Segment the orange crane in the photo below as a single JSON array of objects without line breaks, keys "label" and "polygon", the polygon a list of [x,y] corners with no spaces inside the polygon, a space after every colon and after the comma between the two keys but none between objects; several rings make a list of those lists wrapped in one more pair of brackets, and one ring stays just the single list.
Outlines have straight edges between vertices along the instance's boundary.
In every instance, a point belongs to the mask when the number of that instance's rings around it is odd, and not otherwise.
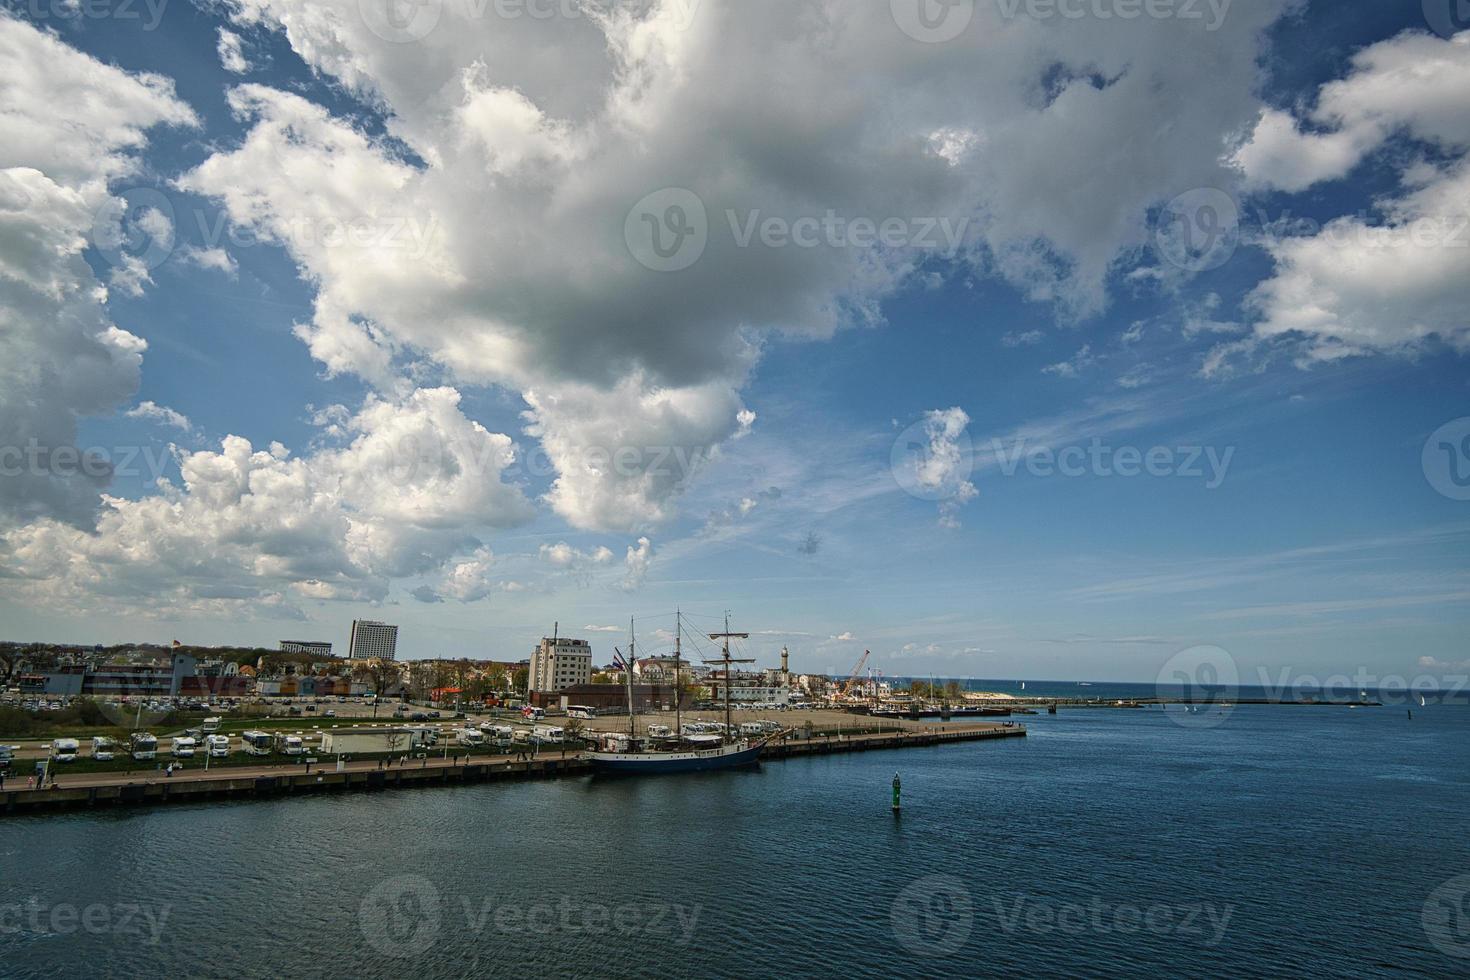
[{"label": "orange crane", "polygon": [[863,668],[870,656],[870,651],[866,650],[852,671],[850,676],[840,690],[838,697],[844,700],[848,698],[850,691],[858,680]]}]

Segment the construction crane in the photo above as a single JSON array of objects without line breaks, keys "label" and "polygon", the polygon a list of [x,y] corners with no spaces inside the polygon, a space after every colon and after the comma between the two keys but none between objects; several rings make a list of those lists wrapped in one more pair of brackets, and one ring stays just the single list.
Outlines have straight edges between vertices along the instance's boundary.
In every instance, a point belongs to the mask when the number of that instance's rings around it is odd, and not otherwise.
[{"label": "construction crane", "polygon": [[871,652],[866,650],[852,671],[848,679],[841,688],[838,697],[843,700],[847,699],[852,688],[856,684],[867,661]]}]

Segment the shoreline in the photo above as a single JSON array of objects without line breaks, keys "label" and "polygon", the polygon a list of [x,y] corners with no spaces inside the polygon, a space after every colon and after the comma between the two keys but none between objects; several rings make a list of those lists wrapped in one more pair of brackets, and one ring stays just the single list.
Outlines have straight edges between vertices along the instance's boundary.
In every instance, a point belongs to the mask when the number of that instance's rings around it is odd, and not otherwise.
[{"label": "shoreline", "polygon": [[[225,799],[257,799],[325,792],[363,791],[589,775],[592,766],[578,759],[576,750],[552,750],[521,761],[517,756],[456,756],[407,760],[406,764],[381,766],[380,762],[333,764],[307,773],[300,764],[236,768],[232,771],[187,771],[173,777],[120,779],[108,773],[74,776],[55,789],[7,789],[0,792],[0,814],[10,815],[61,809],[108,809],[120,805],[152,805],[177,802],[204,802]],[[947,744],[1027,736],[1026,727],[1013,723],[958,726],[930,731],[905,730],[894,732],[787,739],[770,743],[762,754],[760,763],[804,756],[942,746]]]}]

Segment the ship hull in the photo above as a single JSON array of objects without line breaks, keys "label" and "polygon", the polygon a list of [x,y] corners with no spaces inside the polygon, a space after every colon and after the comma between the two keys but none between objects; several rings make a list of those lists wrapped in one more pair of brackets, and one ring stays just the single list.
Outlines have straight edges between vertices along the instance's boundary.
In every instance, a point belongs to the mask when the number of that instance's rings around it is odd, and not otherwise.
[{"label": "ship hull", "polygon": [[584,753],[582,758],[592,764],[596,772],[603,774],[651,775],[708,771],[746,767],[757,764],[763,745],[745,746],[734,745],[707,750],[682,751],[663,753],[638,753],[592,752]]}]

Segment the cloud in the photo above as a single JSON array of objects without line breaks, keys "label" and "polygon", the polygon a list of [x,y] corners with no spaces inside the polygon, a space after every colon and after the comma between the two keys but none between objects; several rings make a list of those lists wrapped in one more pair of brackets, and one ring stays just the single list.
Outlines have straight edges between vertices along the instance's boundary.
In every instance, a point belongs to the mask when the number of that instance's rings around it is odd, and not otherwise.
[{"label": "cloud", "polygon": [[960,407],[944,410],[931,410],[925,414],[914,441],[905,456],[893,458],[894,474],[901,485],[917,496],[938,501],[940,526],[951,529],[959,527],[958,516],[960,509],[977,496],[979,492],[969,480],[974,464],[968,429],[970,418]]},{"label": "cloud", "polygon": [[[499,18],[477,5],[433,4],[434,19],[403,28],[357,0],[241,0],[236,23],[278,32],[311,67],[382,110],[387,135],[369,135],[302,97],[252,84],[231,90],[230,106],[249,129],[239,145],[222,147],[180,181],[183,188],[221,200],[232,222],[281,243],[318,291],[314,314],[297,332],[331,373],[355,373],[388,392],[406,360],[424,358],[447,370],[452,384],[500,384],[524,395],[529,406],[528,433],[541,440],[559,476],[548,500],[574,528],[635,533],[670,520],[695,468],[671,478],[637,454],[622,473],[587,460],[592,450],[668,448],[701,460],[750,429],[754,413],[739,398],[764,342],[773,335],[818,339],[882,321],[881,302],[914,281],[932,282],[937,260],[1004,277],[1069,318],[1101,311],[1113,262],[1146,243],[1148,209],[1186,188],[1228,182],[1222,143],[1254,122],[1260,38],[1287,0],[1240,7],[1213,32],[1182,19],[1080,24],[1004,18],[995,10],[939,53],[904,36],[882,3],[841,10],[820,2],[601,6],[579,18]],[[784,247],[742,235],[766,218],[822,224],[830,213],[846,227],[898,221],[906,234],[870,247],[823,239],[817,247]],[[668,216],[669,194],[681,195],[699,253],[670,274],[640,264],[637,238]],[[364,228],[355,240],[329,243],[301,232],[328,224]],[[1141,157],[1132,147],[1157,144],[1163,132],[1168,145]]]},{"label": "cloud", "polygon": [[643,587],[653,559],[653,549],[649,537],[640,537],[635,546],[628,547],[625,559],[626,573],[621,587],[626,591],[635,591]]},{"label": "cloud", "polygon": [[855,640],[855,637],[853,633],[849,631],[845,631],[839,634],[830,636],[828,640],[839,642],[850,642]]},{"label": "cloud", "polygon": [[139,385],[145,341],[113,323],[105,310],[107,290],[83,255],[94,244],[114,287],[133,293],[149,281],[147,256],[129,252],[121,232],[128,215],[157,232],[159,226],[145,195],[127,199],[108,193],[108,181],[134,173],[149,128],[161,125],[194,126],[198,118],[174,96],[172,83],[156,75],[126,73],[73,50],[49,34],[0,12],[0,135],[6,166],[0,170],[0,320],[6,324],[0,359],[0,448],[29,455],[21,470],[0,480],[0,524],[50,517],[82,525],[91,519],[110,474],[109,468],[72,466],[79,418],[110,413],[131,398]]},{"label": "cloud", "polygon": [[203,269],[221,272],[233,279],[238,276],[238,266],[234,258],[225,250],[219,247],[201,248],[186,245],[180,248],[176,253],[181,260]]},{"label": "cloud", "polygon": [[778,501],[782,498],[782,490],[776,486],[743,496],[732,504],[710,513],[702,530],[708,532],[736,525],[746,520],[764,505]]},{"label": "cloud", "polygon": [[1097,360],[1096,356],[1092,354],[1090,345],[1083,345],[1069,360],[1045,366],[1041,369],[1042,373],[1064,378],[1073,379],[1079,377],[1082,371],[1094,364]]},{"label": "cloud", "polygon": [[978,496],[978,490],[970,481],[964,481],[957,486],[955,494],[939,503],[939,527],[951,530],[957,530],[962,526],[958,516],[963,507]]},{"label": "cloud", "polygon": [[1140,364],[1133,367],[1124,374],[1118,377],[1115,382],[1119,387],[1129,390],[1137,389],[1146,385],[1153,379],[1154,375],[1152,367],[1146,364]]},{"label": "cloud", "polygon": [[237,74],[244,74],[251,70],[251,66],[243,51],[243,43],[240,35],[221,26],[218,30],[217,52],[221,65],[226,71]]},{"label": "cloud", "polygon": [[490,548],[482,547],[466,558],[450,563],[438,587],[437,594],[464,603],[473,603],[488,598],[497,587],[492,580],[492,570],[496,559]]},{"label": "cloud", "polygon": [[613,552],[604,546],[600,546],[593,551],[585,552],[575,548],[563,541],[553,545],[542,544],[539,549],[540,558],[554,567],[564,569],[580,569],[588,566],[605,565],[613,560]]},{"label": "cloud", "polygon": [[178,411],[164,406],[160,406],[150,400],[142,402],[125,413],[126,417],[145,419],[190,433],[193,429],[193,425],[187,417]]},{"label": "cloud", "polygon": [[1038,329],[1021,332],[1006,332],[1001,338],[1002,345],[1009,348],[1016,348],[1026,346],[1033,346],[1040,343],[1044,340],[1044,333]]},{"label": "cloud", "polygon": [[1273,276],[1256,287],[1247,299],[1257,339],[1301,343],[1300,363],[1307,365],[1374,353],[1413,354],[1435,338],[1461,352],[1470,350],[1470,183],[1470,112],[1461,94],[1470,86],[1470,31],[1447,40],[1412,31],[1359,51],[1346,78],[1323,85],[1309,119],[1326,132],[1304,135],[1279,113],[1268,113],[1239,160],[1249,177],[1269,185],[1296,191],[1341,176],[1399,131],[1433,148],[1434,155],[1398,154],[1392,162],[1399,168],[1402,195],[1379,201],[1380,221],[1348,215],[1329,222],[1316,233],[1268,240],[1264,245],[1276,264]]},{"label": "cloud", "polygon": [[159,608],[202,609],[209,600],[229,601],[242,608],[288,603],[291,598],[382,600],[392,579],[437,572],[453,555],[470,552],[471,558],[450,568],[438,591],[471,602],[490,558],[471,532],[523,524],[534,512],[520,490],[500,479],[516,458],[509,437],[490,433],[460,413],[458,391],[443,388],[418,390],[399,403],[374,398],[344,424],[351,443],[298,458],[277,442],[260,451],[240,436],[225,436],[218,450],[178,453],[181,486],[164,480],[161,494],[136,500],[107,497],[94,534],[45,519],[6,532],[0,540],[8,571],[28,595],[47,605],[75,604],[90,596],[124,605],[143,600]]},{"label": "cloud", "polygon": [[578,529],[634,531],[659,525],[673,517],[675,501],[718,453],[719,443],[737,434],[740,397],[732,387],[722,381],[679,390],[651,387],[641,375],[634,375],[607,392],[589,385],[561,385],[554,391],[530,390],[523,394],[530,408],[525,414],[525,433],[538,439],[558,474],[546,498],[554,511]]},{"label": "cloud", "polygon": [[152,73],[128,73],[94,59],[63,43],[54,33],[39,29],[0,11],[0,62],[8,66],[0,82],[0,145],[4,145],[6,167],[37,169],[57,184],[83,191],[91,207],[101,206],[107,180],[134,173],[139,165],[135,154],[147,144],[146,130],[159,125],[198,126],[198,116],[175,96],[173,81]]}]

